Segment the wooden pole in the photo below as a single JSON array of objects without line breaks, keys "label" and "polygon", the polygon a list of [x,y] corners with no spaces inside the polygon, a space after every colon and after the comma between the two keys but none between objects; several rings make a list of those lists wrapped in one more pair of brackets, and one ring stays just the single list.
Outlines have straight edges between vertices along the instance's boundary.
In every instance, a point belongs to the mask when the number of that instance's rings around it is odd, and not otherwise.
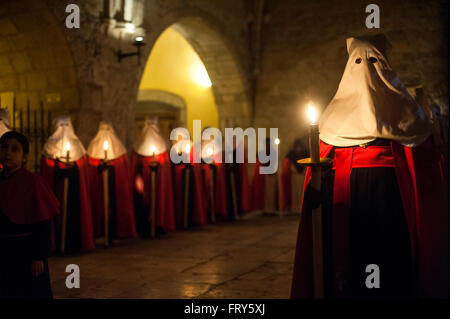
[{"label": "wooden pole", "polygon": [[233,209],[234,217],[237,221],[239,219],[237,203],[236,185],[235,176],[233,169],[234,168],[231,168],[230,173],[231,184],[232,198]]},{"label": "wooden pole", "polygon": [[211,171],[210,178],[210,194],[211,212],[211,222],[214,223],[215,223],[215,219],[216,215],[215,210],[215,183],[214,185],[215,176],[214,178],[215,172],[214,167],[212,164],[210,167],[210,173]]},{"label": "wooden pole", "polygon": [[61,236],[61,248],[60,246],[61,253],[65,253],[66,236],[67,216],[68,198],[69,182],[69,178],[65,176],[64,181],[63,200],[62,215]]},{"label": "wooden pole", "polygon": [[104,243],[107,248],[109,245],[109,183],[108,178],[109,180],[108,168],[106,168],[103,173],[103,183],[104,203]]},{"label": "wooden pole", "polygon": [[[320,299],[324,298],[324,289],[323,266],[323,238],[322,231],[323,233],[322,224],[322,209],[321,205],[312,211],[313,254],[314,290],[314,296],[316,299]],[[317,190],[321,190],[321,166],[311,166],[311,186]]]},{"label": "wooden pole", "polygon": [[189,200],[189,188],[190,182],[189,184],[190,174],[190,167],[187,165],[186,164],[185,171],[185,184],[184,191],[185,189],[184,204],[184,228],[186,229],[188,228],[188,224]]}]

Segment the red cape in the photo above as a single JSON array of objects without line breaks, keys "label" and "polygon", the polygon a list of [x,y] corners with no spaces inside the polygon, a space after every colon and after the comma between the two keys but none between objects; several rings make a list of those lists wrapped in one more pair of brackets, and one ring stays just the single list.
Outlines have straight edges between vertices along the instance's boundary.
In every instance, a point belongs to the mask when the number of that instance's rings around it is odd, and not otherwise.
[{"label": "red cape", "polygon": [[[79,171],[79,182],[80,204],[80,216],[82,240],[82,250],[87,250],[94,249],[95,245],[92,220],[92,215],[87,183],[88,178],[87,167],[88,163],[86,155],[76,161],[75,163]],[[49,185],[54,185],[54,176],[55,164],[60,168],[64,168],[66,164],[62,162],[56,162],[55,160],[42,156],[40,170],[40,175],[46,180]],[[57,194],[61,194],[64,192],[60,189],[53,191]],[[52,236],[54,246],[54,232]],[[59,199],[62,204],[62,198],[59,198]]]},{"label": "red cape", "polygon": [[[391,141],[391,148],[396,164],[396,174],[410,235],[418,296],[428,298],[448,296],[448,213],[444,208],[443,178],[440,168],[440,155],[433,146],[429,138],[426,142],[415,148],[405,147]],[[291,293],[291,298],[313,298],[312,236],[311,212],[306,211],[303,206],[302,215],[299,227]],[[320,142],[320,157],[326,157],[334,146]],[[303,194],[311,178],[309,167],[306,173]]]},{"label": "red cape", "polygon": [[[171,164],[168,151],[155,156],[155,160],[159,163],[156,179],[156,196],[157,200],[156,205],[156,225],[168,230],[174,230],[175,228],[174,201],[173,203],[174,196],[173,192]],[[132,185],[136,190],[136,191],[144,195],[144,204],[146,209],[149,210],[151,202],[150,187],[150,164],[152,160],[152,156],[146,157],[133,152],[131,158],[131,167]],[[139,175],[138,171],[142,172],[142,176]]]},{"label": "red cape", "polygon": [[20,224],[33,224],[42,221],[51,219],[59,214],[59,203],[53,192],[45,180],[40,176],[34,174],[23,168],[7,179],[0,179],[0,209],[13,223]]},{"label": "red cape", "polygon": [[[114,184],[116,197],[109,196],[110,201],[114,200],[116,208],[117,228],[117,234],[118,238],[132,238],[137,237],[134,216],[134,209],[132,192],[131,179],[129,175],[129,171],[127,155],[124,154],[118,158],[108,161],[107,164],[114,167],[114,173],[115,177]],[[88,178],[89,192],[91,196],[91,200],[94,230],[95,237],[101,237],[104,233],[104,211],[103,174],[98,170],[98,166],[102,164],[102,159],[88,158]]]}]

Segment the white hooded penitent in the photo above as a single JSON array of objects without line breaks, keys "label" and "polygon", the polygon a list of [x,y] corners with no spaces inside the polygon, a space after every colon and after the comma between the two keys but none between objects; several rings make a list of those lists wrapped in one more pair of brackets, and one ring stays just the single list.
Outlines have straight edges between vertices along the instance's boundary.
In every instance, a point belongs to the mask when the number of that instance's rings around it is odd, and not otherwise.
[{"label": "white hooded penitent", "polygon": [[99,125],[99,130],[97,134],[94,138],[90,143],[87,152],[90,158],[104,159],[105,155],[105,152],[107,152],[107,159],[112,160],[118,158],[126,153],[126,149],[116,135],[114,129],[111,124],[103,121]]},{"label": "white hooded penitent", "polygon": [[137,154],[144,156],[150,156],[157,155],[163,153],[167,150],[168,146],[166,140],[162,137],[159,129],[155,120],[146,119],[143,130],[141,134],[135,143],[134,148]]},{"label": "white hooded penitent", "polygon": [[54,119],[54,124],[56,128],[55,132],[51,135],[44,146],[43,152],[44,156],[54,159],[59,159],[65,161],[68,150],[70,153],[70,161],[76,161],[85,155],[86,152],[84,147],[81,142],[75,134],[71,121],[69,116],[62,116]]},{"label": "white hooded penitent", "polygon": [[320,120],[320,139],[329,144],[336,146],[351,146],[364,144],[379,138],[393,140],[410,147],[416,146],[424,141],[430,135],[430,127],[423,110],[410,95],[391,68],[387,59],[378,48],[363,39],[347,38],[347,49],[349,58],[336,94],[323,113]]},{"label": "white hooded penitent", "polygon": [[0,109],[0,137],[5,133],[9,131],[10,131],[10,115],[8,110],[6,109]]}]

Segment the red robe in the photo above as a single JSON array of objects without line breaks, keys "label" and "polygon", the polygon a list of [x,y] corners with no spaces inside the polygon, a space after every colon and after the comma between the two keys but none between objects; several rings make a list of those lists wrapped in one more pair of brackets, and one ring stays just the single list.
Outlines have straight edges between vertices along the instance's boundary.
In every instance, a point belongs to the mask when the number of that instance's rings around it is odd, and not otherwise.
[{"label": "red robe", "polygon": [[[116,223],[116,233],[118,238],[132,238],[137,237],[134,216],[134,211],[132,191],[131,180],[129,173],[127,154],[121,156],[106,163],[114,168],[114,179],[113,183],[116,195],[110,194],[109,199],[110,203],[115,200]],[[100,237],[104,235],[104,190],[103,173],[98,171],[99,166],[103,163],[101,159],[97,159],[89,157],[88,174],[88,178],[89,192],[91,196],[92,213],[93,217],[94,233],[96,237]],[[109,204],[110,216],[112,216],[111,211],[113,205]]]},{"label": "red robe", "polygon": [[53,192],[48,184],[41,176],[34,174],[23,168],[7,179],[0,179],[0,209],[13,223],[20,224],[33,224],[41,221],[50,220],[59,214],[59,203]]},{"label": "red robe", "polygon": [[[88,162],[87,157],[84,156],[75,162],[79,172],[79,192],[80,196],[79,201],[80,209],[79,213],[80,217],[81,245],[81,250],[90,250],[95,248],[94,234],[93,229],[91,205],[87,184],[88,176],[87,170]],[[62,205],[63,199],[62,197],[63,191],[62,183],[55,185],[54,177],[55,171],[55,165],[62,169],[66,167],[66,164],[62,162],[58,162],[52,159],[43,156],[41,159],[40,174],[46,180],[48,184],[54,187],[54,191]],[[55,249],[55,229],[53,229],[52,241],[53,243],[53,249]]]},{"label": "red robe", "polygon": [[[175,230],[175,225],[174,204],[173,200],[174,198],[172,182],[172,173],[170,160],[168,151],[155,156],[155,160],[159,163],[156,179],[156,225],[162,227],[165,231]],[[150,164],[152,160],[152,156],[146,157],[133,152],[131,158],[131,167],[132,185],[136,194],[143,196],[145,212],[150,212],[151,197]]]},{"label": "red robe", "polygon": [[[395,169],[397,180],[410,237],[412,260],[418,296],[428,298],[448,296],[448,213],[444,208],[443,178],[440,168],[440,156],[435,150],[429,138],[427,141],[415,148],[404,147],[397,143],[391,141],[391,149],[395,164]],[[291,294],[291,298],[312,298],[313,294],[312,238],[311,211],[307,211],[304,204],[299,227]],[[326,157],[332,149],[332,145],[321,142],[320,149],[320,157]],[[311,179],[309,167],[305,179],[303,195]]]}]

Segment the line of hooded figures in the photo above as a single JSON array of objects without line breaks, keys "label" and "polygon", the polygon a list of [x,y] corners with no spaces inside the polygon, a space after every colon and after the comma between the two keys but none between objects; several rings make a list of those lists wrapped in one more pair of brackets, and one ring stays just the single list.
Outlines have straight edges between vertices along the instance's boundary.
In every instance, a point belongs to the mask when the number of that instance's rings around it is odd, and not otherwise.
[{"label": "line of hooded figures", "polygon": [[[147,119],[130,155],[115,133],[111,123],[100,122],[98,133],[89,144],[87,151],[75,133],[69,116],[62,116],[54,120],[55,131],[48,139],[43,147],[39,173],[46,181],[58,199],[60,212],[52,220],[52,251],[66,254],[94,249],[97,244],[109,246],[113,240],[140,237],[153,237],[178,229],[186,229],[229,220],[238,220],[248,212],[258,210],[268,214],[275,214],[284,211],[300,213],[304,173],[302,168],[295,163],[298,158],[305,157],[305,141],[298,139],[282,163],[282,174],[263,175],[259,173],[260,161],[254,165],[252,183],[248,182],[247,163],[224,164],[218,158],[224,155],[207,151],[214,161],[193,163],[192,156],[194,149],[192,142],[185,145],[174,141],[178,153],[189,153],[190,163],[173,164],[170,160],[170,143],[161,135],[156,119]],[[8,111],[3,108],[0,112],[0,136],[11,130]],[[188,139],[182,130],[176,133],[179,139]]]}]

